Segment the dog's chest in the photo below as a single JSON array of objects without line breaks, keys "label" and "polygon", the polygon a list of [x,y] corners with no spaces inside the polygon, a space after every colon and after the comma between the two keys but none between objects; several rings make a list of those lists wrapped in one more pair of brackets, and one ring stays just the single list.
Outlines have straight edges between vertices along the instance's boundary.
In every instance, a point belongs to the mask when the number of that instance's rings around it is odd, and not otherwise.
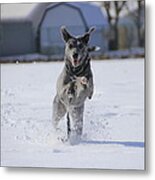
[{"label": "dog's chest", "polygon": [[63,93],[61,97],[62,97],[65,104],[70,105],[78,105],[82,103],[84,103],[84,102],[88,95],[88,80],[84,77],[77,77],[76,79],[69,82],[66,85],[64,89]]}]

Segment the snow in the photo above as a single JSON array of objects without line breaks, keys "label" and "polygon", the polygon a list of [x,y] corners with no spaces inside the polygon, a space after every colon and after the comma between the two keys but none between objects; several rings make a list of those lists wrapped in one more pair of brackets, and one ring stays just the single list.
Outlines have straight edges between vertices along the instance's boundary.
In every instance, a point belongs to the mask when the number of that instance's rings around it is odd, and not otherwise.
[{"label": "snow", "polygon": [[[96,61],[92,61],[92,67],[94,76],[95,88],[93,99],[86,101],[84,116],[84,130],[82,140],[80,144],[73,146],[65,143],[54,141],[53,135],[51,131],[52,101],[55,94],[55,90],[56,80],[63,67],[63,62],[35,63],[23,64],[25,63],[11,64],[2,64],[1,67],[1,166],[8,166],[37,167],[85,168],[112,169],[135,169],[144,170],[144,155],[145,151],[144,138],[144,59],[130,59],[128,60],[118,60]],[[66,117],[60,122],[60,127],[62,136],[66,135]]]}]

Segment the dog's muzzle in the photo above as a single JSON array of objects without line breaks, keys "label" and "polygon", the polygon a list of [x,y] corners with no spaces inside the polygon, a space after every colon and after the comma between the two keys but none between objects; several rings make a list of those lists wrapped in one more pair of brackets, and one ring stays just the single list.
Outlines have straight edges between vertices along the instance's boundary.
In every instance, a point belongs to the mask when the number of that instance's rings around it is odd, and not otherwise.
[{"label": "dog's muzzle", "polygon": [[80,59],[78,58],[78,54],[76,52],[74,55],[73,53],[72,60],[72,65],[75,67],[79,65],[80,63]]}]

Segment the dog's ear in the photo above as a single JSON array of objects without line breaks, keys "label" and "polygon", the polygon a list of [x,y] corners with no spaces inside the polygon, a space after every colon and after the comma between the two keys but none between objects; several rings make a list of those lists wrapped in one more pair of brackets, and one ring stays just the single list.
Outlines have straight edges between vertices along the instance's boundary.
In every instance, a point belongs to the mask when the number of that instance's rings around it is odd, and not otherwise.
[{"label": "dog's ear", "polygon": [[69,39],[72,38],[72,37],[68,31],[67,31],[65,26],[63,26],[61,27],[61,31],[62,39],[66,42],[68,42]]},{"label": "dog's ear", "polygon": [[95,31],[96,28],[95,27],[91,27],[88,31],[88,32],[85,33],[81,38],[82,42],[86,44],[88,44],[90,37],[91,33]]}]

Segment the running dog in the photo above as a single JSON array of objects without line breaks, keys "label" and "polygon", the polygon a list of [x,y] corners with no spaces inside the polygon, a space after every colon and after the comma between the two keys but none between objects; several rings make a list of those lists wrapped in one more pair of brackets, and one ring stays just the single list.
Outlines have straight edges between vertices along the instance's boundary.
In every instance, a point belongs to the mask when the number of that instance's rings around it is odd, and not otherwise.
[{"label": "running dog", "polygon": [[57,93],[54,99],[53,104],[53,113],[52,118],[53,128],[56,130],[59,122],[64,115],[67,114],[67,139],[71,144],[75,144],[79,143],[82,134],[83,124],[83,118],[84,106],[87,96],[90,100],[92,98],[94,86],[93,83],[93,75],[91,69],[90,62],[91,58],[90,57],[89,52],[98,50],[97,46],[89,47],[88,42],[89,42],[91,33],[96,29],[93,27],[87,32],[84,35],[76,37],[70,34],[67,29],[63,26],[61,28],[61,32],[62,38],[65,42],[65,54],[64,58],[65,64],[64,68],[57,81]]}]

